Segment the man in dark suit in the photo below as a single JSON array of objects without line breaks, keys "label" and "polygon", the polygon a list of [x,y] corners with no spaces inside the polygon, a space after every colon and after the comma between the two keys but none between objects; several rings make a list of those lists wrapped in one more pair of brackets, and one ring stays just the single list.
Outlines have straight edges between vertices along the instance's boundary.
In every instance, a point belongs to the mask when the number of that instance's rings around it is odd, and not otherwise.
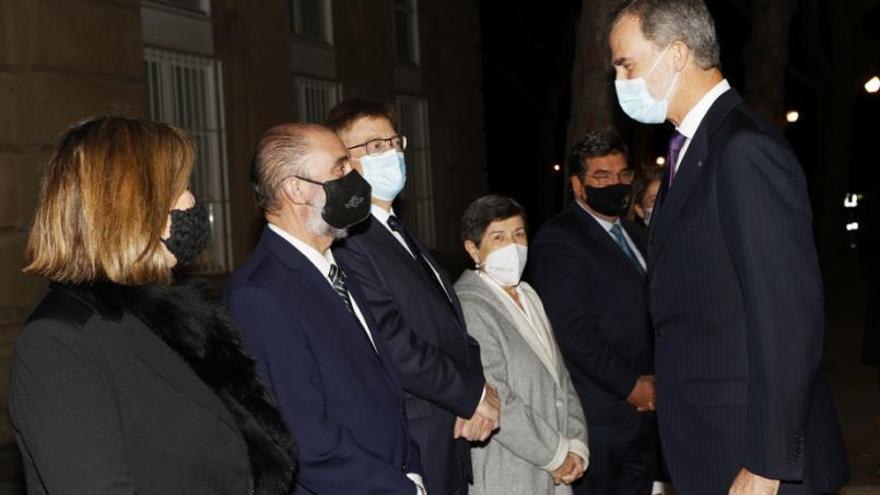
[{"label": "man in dark suit", "polygon": [[683,495],[720,493],[743,494],[810,494],[831,492],[846,483],[848,468],[835,409],[820,368],[823,340],[823,304],[822,285],[811,227],[811,211],[804,174],[795,156],[778,131],[744,104],[719,71],[719,51],[713,21],[702,0],[629,0],[614,19],[610,37],[613,64],[617,72],[616,88],[621,106],[629,116],[643,123],[671,122],[675,126],[649,242],[649,303],[655,331],[659,426],[665,459],[677,491]]},{"label": "man in dark suit", "polygon": [[361,100],[351,100],[338,104],[329,114],[328,125],[335,130],[351,153],[353,167],[362,172],[372,187],[371,217],[333,248],[342,268],[363,288],[366,300],[378,324],[378,330],[399,373],[406,395],[406,408],[412,434],[420,446],[424,463],[426,487],[431,495],[466,494],[472,475],[468,440],[484,441],[498,425],[500,405],[495,387],[485,383],[477,343],[467,334],[460,306],[452,285],[441,266],[433,259],[428,250],[395,215],[392,202],[403,187],[406,175],[403,153],[407,140],[394,129],[395,115],[388,105]]},{"label": "man in dark suit", "polygon": [[643,236],[639,227],[623,218],[634,171],[627,165],[627,147],[614,133],[601,131],[586,134],[575,144],[570,156],[571,185],[575,202],[541,228],[530,248],[528,273],[545,306],[560,348],[583,406],[589,429],[590,466],[584,478],[574,485],[575,493],[592,495],[623,494],[641,495],[650,493],[655,472],[657,441],[654,414],[654,390],[651,336],[645,291],[645,253]]},{"label": "man in dark suit", "polygon": [[389,493],[404,495],[424,494],[418,448],[408,433],[402,391],[365,299],[356,281],[347,278],[336,264],[329,247],[334,240],[345,235],[346,227],[368,215],[369,187],[357,173],[351,173],[348,151],[333,133],[319,125],[291,124],[273,127],[258,140],[252,175],[258,199],[268,223],[254,252],[230,279],[225,296],[246,344],[257,360],[257,368],[275,396],[287,426],[295,433],[300,449],[296,494]]}]

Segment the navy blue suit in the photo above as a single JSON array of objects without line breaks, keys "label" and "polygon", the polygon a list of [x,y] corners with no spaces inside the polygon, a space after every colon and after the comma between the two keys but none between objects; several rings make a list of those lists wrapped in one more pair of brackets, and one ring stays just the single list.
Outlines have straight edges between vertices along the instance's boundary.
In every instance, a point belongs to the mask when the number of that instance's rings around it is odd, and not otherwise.
[{"label": "navy blue suit", "polygon": [[[312,493],[321,494],[364,493],[414,495],[417,487],[405,476],[407,472],[421,473],[418,448],[409,437],[402,392],[381,339],[375,339],[378,352],[373,348],[363,328],[325,278],[307,258],[285,240],[267,228],[251,256],[231,277],[226,290],[226,299],[247,346],[257,360],[257,368],[276,398],[284,420],[296,437],[300,450],[296,494]],[[355,281],[348,280],[348,289],[361,309],[373,335],[379,333]]]},{"label": "navy blue suit", "polygon": [[[603,495],[648,493],[655,474],[657,445],[656,420],[652,413],[638,413],[635,407],[626,401],[640,375],[653,374],[652,333],[646,298],[646,284],[644,275],[603,226],[577,203],[573,203],[544,225],[531,243],[527,271],[529,278],[541,297],[572,380],[581,400],[589,429],[590,466],[583,480],[574,486],[576,493]],[[644,233],[635,225],[621,218],[621,224],[640,252],[645,253]]]},{"label": "navy blue suit", "polygon": [[472,480],[469,445],[465,439],[453,440],[453,429],[456,416],[470,418],[479,402],[485,382],[477,343],[467,333],[459,302],[452,285],[439,265],[424,246],[419,246],[428,261],[438,272],[451,300],[444,296],[409,253],[379,221],[371,216],[348,237],[334,246],[333,252],[341,267],[362,287],[388,352],[398,371],[406,396],[406,406],[411,433],[421,447],[426,485],[429,495],[466,493],[468,481]]},{"label": "navy blue suit", "polygon": [[655,329],[658,416],[664,456],[676,489],[681,495],[725,493],[741,467],[764,477],[784,480],[780,493],[828,493],[845,484],[849,470],[834,406],[820,369],[823,341],[823,291],[811,226],[812,218],[806,182],[798,160],[777,130],[747,107],[735,90],[728,90],[714,102],[694,135],[670,187],[664,186],[654,213],[649,249],[649,302]]}]

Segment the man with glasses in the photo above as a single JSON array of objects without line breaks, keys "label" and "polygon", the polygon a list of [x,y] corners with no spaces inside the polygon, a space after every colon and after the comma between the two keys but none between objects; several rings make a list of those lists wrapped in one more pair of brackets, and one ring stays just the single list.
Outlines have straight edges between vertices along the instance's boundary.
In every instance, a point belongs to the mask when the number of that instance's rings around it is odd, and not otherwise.
[{"label": "man with glasses", "polygon": [[575,494],[605,495],[610,494],[649,495],[656,472],[658,443],[655,415],[655,388],[653,376],[652,338],[645,292],[645,247],[642,230],[624,218],[634,170],[627,165],[627,146],[613,132],[588,132],[577,141],[570,155],[571,190],[575,199],[570,206],[543,226],[530,247],[528,273],[543,302],[582,404],[589,428],[590,467],[583,479],[573,485]]},{"label": "man with glasses", "polygon": [[363,288],[388,353],[395,364],[406,395],[406,408],[410,432],[420,446],[427,490],[430,495],[466,494],[472,475],[468,440],[483,441],[498,427],[500,402],[495,388],[485,382],[477,343],[467,333],[459,302],[448,277],[426,248],[395,214],[392,203],[404,186],[406,175],[404,153],[407,139],[395,130],[395,114],[389,105],[356,99],[342,102],[330,111],[326,124],[338,134],[351,154],[351,163],[372,186],[372,215],[333,249],[342,269]]}]

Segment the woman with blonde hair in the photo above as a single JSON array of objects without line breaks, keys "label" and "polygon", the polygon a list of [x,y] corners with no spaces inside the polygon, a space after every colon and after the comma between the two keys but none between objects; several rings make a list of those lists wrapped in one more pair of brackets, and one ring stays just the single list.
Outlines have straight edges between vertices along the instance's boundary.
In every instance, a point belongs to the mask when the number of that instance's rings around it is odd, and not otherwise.
[{"label": "woman with blonde hair", "polygon": [[29,317],[15,347],[10,388],[10,409],[16,437],[24,461],[27,489],[29,494],[283,494],[292,486],[296,447],[254,370],[254,361],[243,353],[239,338],[224,310],[201,284],[175,283],[175,274],[194,260],[207,242],[209,226],[206,210],[187,189],[195,156],[189,136],[171,126],[142,120],[100,116],[76,124],[62,136],[47,167],[34,222],[28,240],[26,273],[49,279],[51,289]]}]

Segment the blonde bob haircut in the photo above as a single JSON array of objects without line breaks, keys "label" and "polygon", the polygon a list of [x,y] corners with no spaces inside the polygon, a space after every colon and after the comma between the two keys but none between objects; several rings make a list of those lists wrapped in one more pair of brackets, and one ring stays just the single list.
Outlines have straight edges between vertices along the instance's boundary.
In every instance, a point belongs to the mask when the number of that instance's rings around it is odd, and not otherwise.
[{"label": "blonde bob haircut", "polygon": [[46,168],[39,201],[27,244],[25,273],[44,277],[57,282],[71,284],[106,282],[128,285],[172,282],[171,268],[161,237],[167,225],[169,212],[178,197],[186,191],[193,166],[194,152],[192,141],[182,130],[165,124],[143,120],[108,116],[94,116],[74,125],[63,134]]}]

